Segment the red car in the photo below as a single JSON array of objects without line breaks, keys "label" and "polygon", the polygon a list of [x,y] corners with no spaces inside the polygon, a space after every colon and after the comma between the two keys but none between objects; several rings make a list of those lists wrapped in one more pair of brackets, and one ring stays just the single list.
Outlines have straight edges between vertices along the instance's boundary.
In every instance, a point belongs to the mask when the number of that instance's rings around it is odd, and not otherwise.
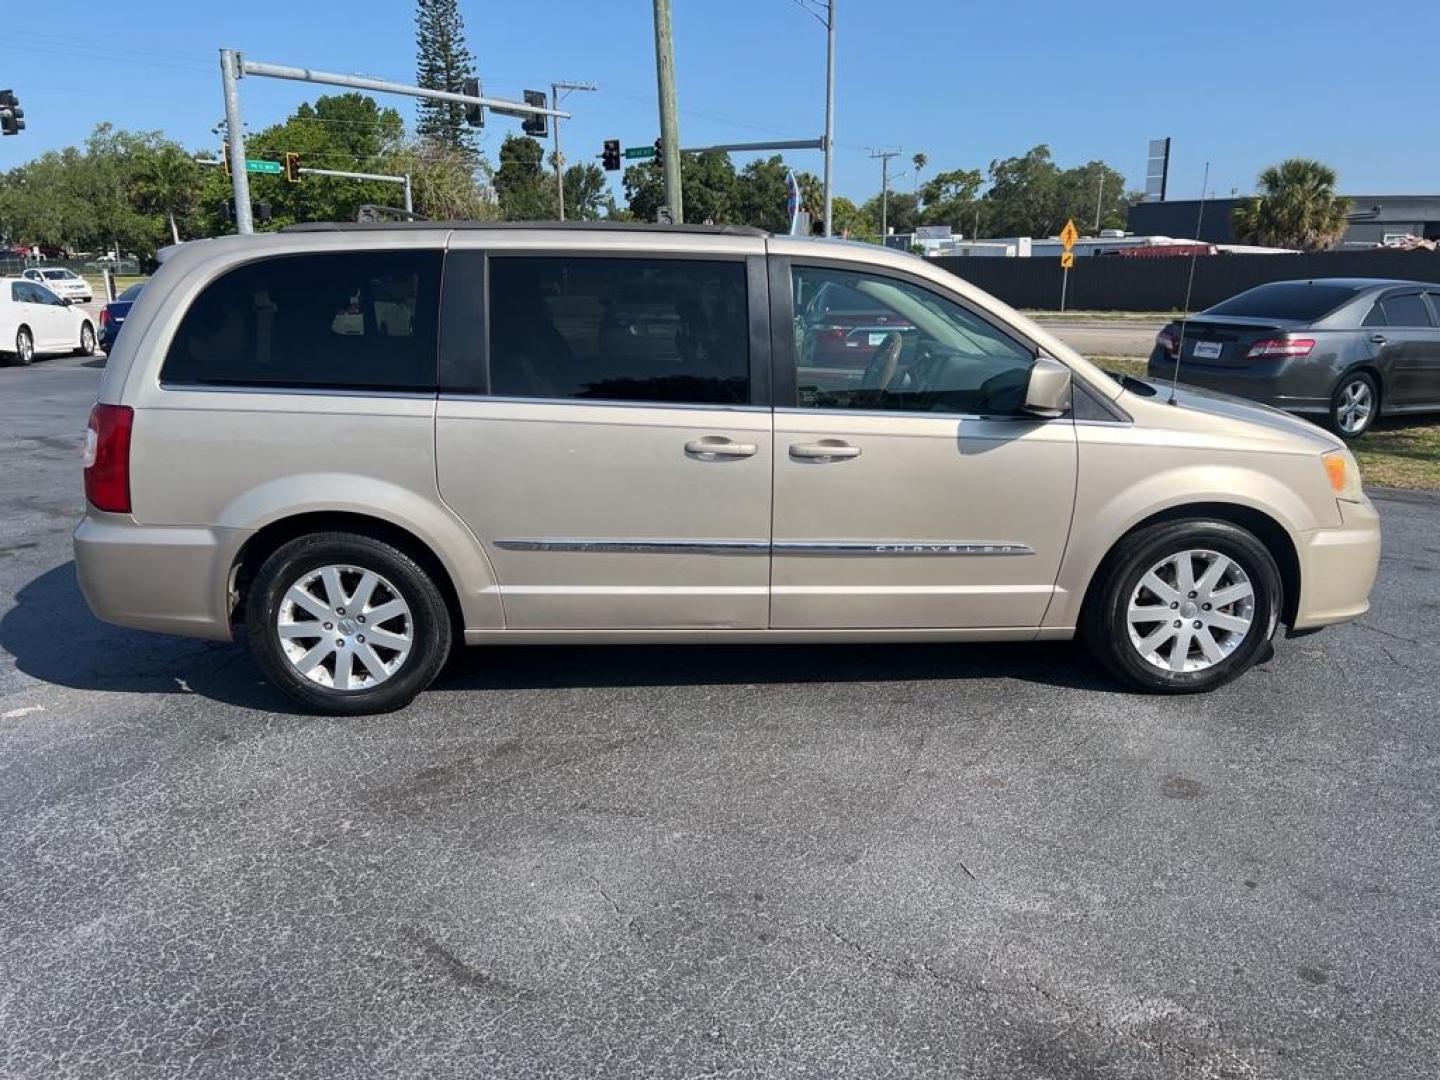
[{"label": "red car", "polygon": [[801,368],[819,369],[834,374],[863,373],[879,347],[890,333],[899,333],[903,336],[916,330],[914,325],[898,313],[878,305],[875,301],[839,282],[825,280],[810,298],[803,298],[800,313]]}]

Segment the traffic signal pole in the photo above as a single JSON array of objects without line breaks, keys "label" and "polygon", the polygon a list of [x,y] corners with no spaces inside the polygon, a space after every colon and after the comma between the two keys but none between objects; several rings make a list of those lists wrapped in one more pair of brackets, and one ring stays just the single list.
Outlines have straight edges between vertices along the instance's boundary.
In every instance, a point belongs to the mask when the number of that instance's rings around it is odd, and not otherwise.
[{"label": "traffic signal pole", "polygon": [[226,129],[237,231],[243,235],[254,231],[246,161],[245,140],[238,86],[240,74],[240,57],[234,50],[222,49],[220,53],[226,120]]},{"label": "traffic signal pole", "polygon": [[239,95],[238,80],[248,75],[337,86],[489,108],[507,115],[525,117],[543,116],[568,119],[571,114],[548,106],[430,89],[391,81],[247,60],[237,50],[221,49],[220,53],[233,191],[236,207],[237,230],[242,233],[254,232],[248,181]]},{"label": "traffic signal pole", "polygon": [[829,0],[826,23],[827,27],[827,61],[824,154],[824,236],[833,236],[833,216],[832,183],[834,129],[836,28],[835,17],[835,0]]}]

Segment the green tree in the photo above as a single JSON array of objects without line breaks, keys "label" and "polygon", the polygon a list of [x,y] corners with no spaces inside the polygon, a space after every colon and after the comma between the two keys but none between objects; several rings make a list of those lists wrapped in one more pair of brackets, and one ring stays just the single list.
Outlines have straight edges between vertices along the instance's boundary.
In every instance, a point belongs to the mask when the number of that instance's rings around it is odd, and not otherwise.
[{"label": "green tree", "polygon": [[977,170],[957,169],[938,173],[921,187],[920,196],[924,207],[920,223],[930,225],[949,225],[957,232],[964,233],[973,227],[974,213],[984,181],[981,173]]},{"label": "green tree", "polygon": [[[713,152],[697,154],[684,154],[681,161],[686,221],[692,223],[712,222],[717,224],[736,223],[734,202],[736,195],[737,175],[727,153]],[[626,168],[622,180],[629,213],[636,221],[653,222],[664,201],[663,177],[659,161],[652,160]]]},{"label": "green tree", "polygon": [[138,154],[134,179],[134,191],[141,208],[164,215],[169,227],[172,243],[181,243],[179,221],[185,219],[194,209],[200,190],[200,170],[193,160],[177,143],[163,143],[145,150]]},{"label": "green tree", "polygon": [[986,195],[986,226],[991,235],[1012,236],[1048,236],[1056,234],[1063,224],[1060,191],[1060,171],[1052,160],[1049,148],[1042,143],[1021,156],[991,162],[989,172],[991,185]]},{"label": "green tree", "polygon": [[550,220],[556,217],[556,195],[553,177],[543,167],[544,152],[540,143],[532,137],[510,135],[505,138],[499,153],[499,166],[492,179],[501,218],[508,221],[527,221]]},{"label": "green tree", "polygon": [[871,228],[868,219],[859,207],[849,198],[842,196],[832,196],[832,235],[847,238],[860,238],[870,235]]},{"label": "green tree", "polygon": [[734,223],[750,225],[777,233],[787,233],[790,227],[790,218],[787,208],[789,197],[787,175],[790,171],[781,155],[773,155],[768,158],[751,161],[738,174],[735,188]]},{"label": "green tree", "polygon": [[1057,186],[1059,204],[1058,216],[1062,227],[1065,219],[1073,219],[1082,233],[1096,229],[1097,205],[1099,209],[1098,229],[1125,227],[1126,212],[1132,198],[1125,188],[1125,176],[1101,160],[1094,160],[1084,165],[1065,170],[1059,176]]},{"label": "green tree", "polygon": [[914,172],[914,182],[915,192],[918,196],[922,193],[920,178],[922,171],[928,166],[928,156],[923,152],[917,152],[912,157],[912,164]]},{"label": "green tree", "polygon": [[[466,44],[463,19],[456,0],[418,0],[416,14],[417,84],[423,88],[462,93],[466,79],[475,77],[474,59]],[[465,105],[421,99],[417,109],[416,132],[454,150],[476,154],[474,131],[465,122]]]},{"label": "green tree", "polygon": [[894,233],[912,233],[919,222],[919,199],[915,194],[891,190],[882,215],[882,194],[877,194],[860,207],[869,225],[869,232],[877,237],[882,234],[882,216],[886,227]]},{"label": "green tree", "polygon": [[1259,177],[1260,194],[1241,203],[1232,212],[1232,224],[1237,237],[1247,243],[1315,251],[1332,248],[1345,234],[1351,201],[1336,195],[1337,175],[1332,168],[1316,160],[1292,157],[1264,170]]},{"label": "green tree", "polygon": [[567,220],[598,220],[609,216],[614,207],[613,198],[609,195],[604,170],[592,163],[573,164],[564,171],[565,216]]},{"label": "green tree", "polygon": [[471,155],[434,141],[422,139],[399,147],[387,165],[389,171],[411,174],[414,205],[416,212],[432,220],[494,220],[499,218],[499,210],[492,192],[478,180],[475,160]]}]

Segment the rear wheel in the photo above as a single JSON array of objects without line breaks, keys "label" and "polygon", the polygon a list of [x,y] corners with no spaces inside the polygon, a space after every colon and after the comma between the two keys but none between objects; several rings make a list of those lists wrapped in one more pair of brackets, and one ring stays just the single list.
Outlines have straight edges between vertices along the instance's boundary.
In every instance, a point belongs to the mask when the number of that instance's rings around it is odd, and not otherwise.
[{"label": "rear wheel", "polygon": [[17,331],[14,354],[18,365],[27,366],[34,362],[35,350],[33,336],[28,328],[22,327]]},{"label": "rear wheel", "polygon": [[87,321],[82,324],[79,345],[75,353],[78,356],[93,356],[96,351],[96,339],[95,332],[91,323]]},{"label": "rear wheel", "polygon": [[1331,400],[1328,426],[1345,440],[1358,438],[1367,432],[1379,414],[1380,392],[1376,379],[1368,372],[1360,371],[1347,374],[1336,387]]},{"label": "rear wheel", "polygon": [[409,555],[381,541],[355,534],[329,533],[300,537],[277,550],[260,566],[246,602],[246,633],[250,649],[264,672],[277,687],[310,711],[334,715],[360,715],[386,712],[405,706],[436,677],[451,648],[451,626],[444,600],[434,581]]},{"label": "rear wheel", "polygon": [[1192,693],[1208,691],[1226,683],[1267,655],[1282,604],[1281,574],[1268,550],[1253,534],[1224,521],[1188,520],[1158,524],[1124,539],[1108,561],[1082,619],[1081,633],[1088,647],[1109,671],[1126,684],[1149,692]]}]

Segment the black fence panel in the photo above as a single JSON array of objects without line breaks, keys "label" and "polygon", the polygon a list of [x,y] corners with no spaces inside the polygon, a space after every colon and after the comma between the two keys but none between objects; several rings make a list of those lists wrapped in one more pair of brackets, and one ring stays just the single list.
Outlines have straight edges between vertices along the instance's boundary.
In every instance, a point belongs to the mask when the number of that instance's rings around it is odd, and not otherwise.
[{"label": "black fence panel", "polygon": [[[1365,250],[1291,255],[1252,255],[1224,254],[1194,258],[1194,280],[1191,310],[1202,310],[1251,287],[1272,281],[1329,277],[1375,277],[1440,282],[1440,253],[1417,251]],[[1192,260],[1185,257],[1119,257],[1097,256],[1077,259],[1066,289],[1066,310],[1169,311],[1183,309]],[[963,256],[935,258],[931,261],[1017,308],[1059,310],[1063,274],[1057,258],[1016,258]]]}]

